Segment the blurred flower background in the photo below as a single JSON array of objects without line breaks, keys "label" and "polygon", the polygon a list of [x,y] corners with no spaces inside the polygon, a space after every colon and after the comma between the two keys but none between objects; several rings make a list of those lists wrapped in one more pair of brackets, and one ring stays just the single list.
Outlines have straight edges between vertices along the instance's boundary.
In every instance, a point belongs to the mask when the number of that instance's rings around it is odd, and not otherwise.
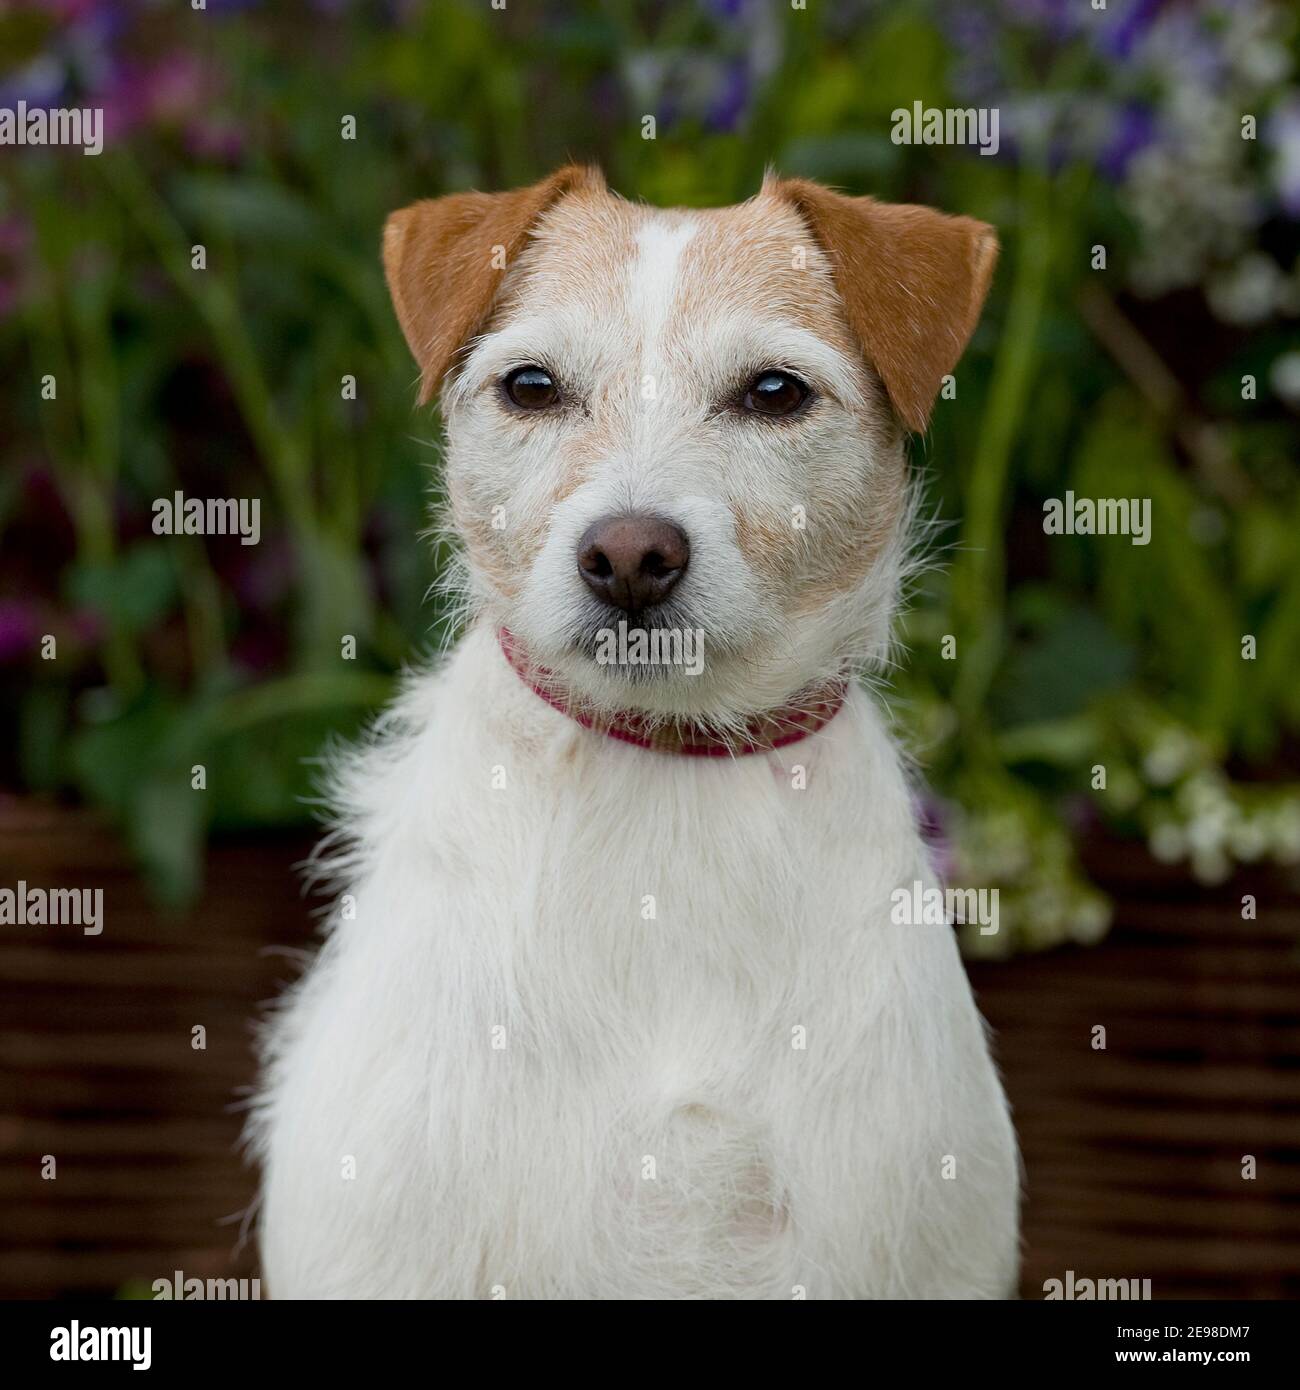
[{"label": "blurred flower background", "polygon": [[[1300,487],[1295,466],[1300,399],[1300,22],[1293,6],[1254,0],[1023,0],[845,0],[798,9],[777,0],[580,4],[208,0],[203,10],[157,0],[0,0],[0,105],[102,106],[106,151],[0,147],[0,718],[0,787],[90,802],[111,811],[158,894],[179,903],[199,892],[208,834],[309,819],[317,756],[330,737],[351,735],[391,691],[395,671],[437,645],[442,612],[430,591],[445,557],[419,537],[438,491],[437,420],[413,410],[415,373],[388,306],[377,255],[384,214],[418,196],[529,183],[569,157],[600,160],[614,189],[658,203],[717,205],[752,195],[765,168],[982,217],[999,227],[1004,253],[983,325],[914,457],[940,528],[939,560],[915,591],[888,702],[934,789],[922,811],[955,884],[1000,887],[1003,933],[967,945],[1005,951],[1101,937],[1109,911],[1078,849],[1099,833],[1143,836],[1155,855],[1215,884],[1244,863],[1300,864]],[[188,497],[260,497],[263,538],[154,536],[151,503],[180,489]],[[891,143],[891,111],[914,104],[998,108],[1000,151]],[[1043,535],[1043,502],[1066,495],[1152,499],[1152,540]],[[190,790],[193,764],[208,767],[208,792]],[[342,633],[357,637],[357,660],[340,658]]]}]

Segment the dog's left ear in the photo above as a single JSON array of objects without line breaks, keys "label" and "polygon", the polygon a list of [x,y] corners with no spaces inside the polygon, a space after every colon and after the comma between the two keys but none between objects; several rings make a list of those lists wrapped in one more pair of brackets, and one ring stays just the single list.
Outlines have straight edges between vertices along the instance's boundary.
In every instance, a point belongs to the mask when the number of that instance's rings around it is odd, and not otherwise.
[{"label": "dog's left ear", "polygon": [[530,187],[497,194],[469,192],[418,202],[388,216],[383,232],[383,266],[396,314],[421,373],[420,405],[429,403],[461,348],[486,322],[505,272],[525,246],[532,226],[555,201],[572,191],[604,189],[603,179],[598,169],[570,164]]},{"label": "dog's left ear", "polygon": [[836,283],[851,326],[872,366],[879,373],[898,417],[909,430],[923,432],[944,377],[955,367],[978,320],[999,252],[996,234],[990,225],[964,216],[949,216],[924,206],[882,203],[868,197],[847,197],[810,181],[769,179],[763,189],[792,202],[832,262]]}]

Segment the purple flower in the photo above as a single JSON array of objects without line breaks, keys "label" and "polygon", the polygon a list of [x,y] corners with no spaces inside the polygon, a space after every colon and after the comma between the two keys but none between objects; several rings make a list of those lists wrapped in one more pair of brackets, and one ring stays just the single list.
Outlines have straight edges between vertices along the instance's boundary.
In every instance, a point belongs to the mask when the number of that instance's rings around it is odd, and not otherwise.
[{"label": "purple flower", "polygon": [[1281,206],[1290,218],[1300,218],[1300,95],[1294,95],[1274,113],[1266,125],[1265,134],[1273,156],[1272,180]]},{"label": "purple flower", "polygon": [[292,547],[282,540],[268,537],[261,545],[251,548],[235,547],[232,552],[234,560],[226,577],[243,607],[258,611],[269,610],[282,601],[289,592],[294,581],[296,560]]},{"label": "purple flower", "polygon": [[283,633],[267,627],[252,627],[237,635],[232,644],[231,653],[233,661],[253,676],[263,675],[283,666],[287,653],[287,645]]},{"label": "purple flower", "polygon": [[0,316],[8,314],[14,307],[20,297],[21,273],[26,253],[32,241],[30,224],[15,214],[0,220]]},{"label": "purple flower", "polygon": [[21,69],[5,75],[0,82],[0,104],[12,109],[16,108],[19,102],[25,102],[28,108],[57,106],[68,85],[66,66],[52,55],[42,55]]},{"label": "purple flower", "polygon": [[751,93],[751,81],[747,66],[742,60],[734,60],[725,67],[722,86],[712,101],[706,117],[706,123],[710,129],[723,132],[734,130],[741,120],[747,107]]},{"label": "purple flower", "polygon": [[951,75],[954,91],[966,100],[983,105],[997,105],[1006,94],[1007,84],[998,50],[998,35],[986,14],[963,13],[955,16],[949,31],[954,52]]},{"label": "purple flower", "polygon": [[1086,795],[1077,794],[1064,798],[1061,807],[1061,814],[1063,822],[1076,840],[1084,839],[1102,826],[1102,819],[1097,803]]},{"label": "purple flower", "polygon": [[212,101],[212,86],[203,62],[191,53],[178,49],[147,65],[120,63],[95,98],[103,108],[106,135],[119,137],[140,127],[154,124],[179,125],[206,109]]},{"label": "purple flower", "polygon": [[46,0],[49,9],[63,22],[74,22],[95,17],[102,12],[113,8],[102,0]]},{"label": "purple flower", "polygon": [[231,120],[200,115],[186,125],[186,145],[189,151],[200,158],[225,164],[237,164],[244,152],[246,144],[244,131]]},{"label": "purple flower", "polygon": [[0,664],[16,664],[33,658],[40,638],[44,630],[38,612],[32,604],[22,600],[0,599]]},{"label": "purple flower", "polygon": [[1114,179],[1122,178],[1132,158],[1153,142],[1156,136],[1156,125],[1154,115],[1150,107],[1138,102],[1128,102],[1116,113],[1112,133],[1100,154],[1100,165],[1104,172]]},{"label": "purple flower", "polygon": [[1077,36],[1080,32],[1085,19],[1091,12],[1078,0],[1003,0],[1004,7],[1013,21],[1044,30],[1053,39],[1062,40]]},{"label": "purple flower", "polygon": [[955,858],[948,829],[951,821],[951,811],[947,803],[933,791],[925,791],[914,798],[914,814],[919,832],[929,851],[932,865],[942,881],[947,882],[955,866]]},{"label": "purple flower", "polygon": [[72,631],[77,640],[85,647],[92,647],[100,641],[104,632],[104,623],[101,613],[89,608],[79,608],[72,614]]},{"label": "purple flower", "polygon": [[1150,28],[1165,0],[1130,0],[1127,9],[1118,12],[1110,25],[1102,25],[1098,46],[1103,53],[1116,58],[1127,58]]}]

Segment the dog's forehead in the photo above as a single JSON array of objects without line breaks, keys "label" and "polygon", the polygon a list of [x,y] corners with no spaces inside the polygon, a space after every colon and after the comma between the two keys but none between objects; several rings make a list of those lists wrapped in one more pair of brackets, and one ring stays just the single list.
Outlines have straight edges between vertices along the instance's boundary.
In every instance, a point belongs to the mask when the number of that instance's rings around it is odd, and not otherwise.
[{"label": "dog's forehead", "polygon": [[854,348],[826,256],[792,205],[765,193],[740,205],[712,209],[660,209],[632,203],[607,192],[565,196],[541,218],[507,293],[518,308],[544,312],[549,308],[580,309],[605,324],[655,318],[666,326],[736,313],[785,321],[807,329],[848,353]]}]

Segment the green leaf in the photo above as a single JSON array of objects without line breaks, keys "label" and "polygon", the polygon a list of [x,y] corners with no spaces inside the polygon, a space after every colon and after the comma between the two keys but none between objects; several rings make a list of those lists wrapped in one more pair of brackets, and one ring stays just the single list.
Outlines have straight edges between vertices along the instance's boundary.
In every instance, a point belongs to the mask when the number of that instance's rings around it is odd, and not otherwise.
[{"label": "green leaf", "polygon": [[144,541],[107,564],[84,562],[75,564],[65,577],[66,590],[72,602],[101,614],[109,624],[130,633],[141,632],[172,610],[178,597],[174,564],[164,544]]},{"label": "green leaf", "polygon": [[177,906],[194,901],[202,882],[204,836],[207,816],[207,791],[192,788],[190,768],[175,767],[162,771],[136,789],[128,825],[130,844],[159,897],[167,904]]},{"label": "green leaf", "polygon": [[1126,683],[1134,674],[1137,659],[1133,647],[1116,636],[1101,617],[1089,609],[1075,606],[1057,615],[1041,630],[1015,644],[992,696],[999,724],[1028,724],[1063,719],[1082,711],[1093,699]]}]

